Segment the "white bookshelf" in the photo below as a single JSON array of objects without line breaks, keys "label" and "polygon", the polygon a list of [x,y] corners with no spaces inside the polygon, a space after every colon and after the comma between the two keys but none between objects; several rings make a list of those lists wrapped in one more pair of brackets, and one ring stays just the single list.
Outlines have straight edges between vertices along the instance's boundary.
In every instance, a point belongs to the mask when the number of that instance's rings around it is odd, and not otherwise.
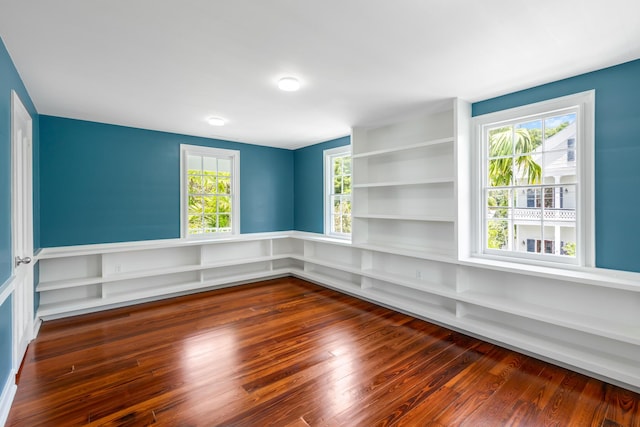
[{"label": "white bookshelf", "polygon": [[428,256],[457,258],[457,249],[455,235],[457,205],[456,200],[456,104],[460,101],[452,100],[440,110],[427,112],[393,123],[378,127],[366,128],[354,128],[352,132],[353,169],[353,240],[355,245],[369,245],[424,254]]},{"label": "white bookshelf", "polygon": [[45,319],[67,316],[275,277],[293,275],[375,303],[502,344],[610,381],[636,391],[640,390],[640,366],[637,362],[640,351],[640,274],[597,269],[569,270],[549,267],[519,266],[509,263],[455,259],[451,256],[371,244],[358,244],[310,233],[281,232],[242,236],[220,241],[164,241],[128,244],[123,243],[67,248],[44,249],[38,255],[41,273],[38,288],[41,303],[36,315]]},{"label": "white bookshelf", "polygon": [[248,237],[227,238],[220,240],[172,240],[94,245],[44,249],[39,253],[40,279],[36,289],[40,296],[39,317],[46,319],[60,317],[186,293],[266,278],[288,275],[293,262],[290,258],[290,252],[294,252],[296,243],[279,233],[266,233]]}]

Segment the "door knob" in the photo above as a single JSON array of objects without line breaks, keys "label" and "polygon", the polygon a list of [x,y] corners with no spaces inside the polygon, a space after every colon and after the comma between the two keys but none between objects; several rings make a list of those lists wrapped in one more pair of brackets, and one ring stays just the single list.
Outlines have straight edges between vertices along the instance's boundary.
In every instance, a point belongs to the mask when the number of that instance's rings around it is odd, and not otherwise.
[{"label": "door knob", "polygon": [[22,258],[18,256],[16,256],[15,259],[15,266],[17,267],[21,265],[22,264],[28,264],[33,260],[29,257],[26,257]]}]

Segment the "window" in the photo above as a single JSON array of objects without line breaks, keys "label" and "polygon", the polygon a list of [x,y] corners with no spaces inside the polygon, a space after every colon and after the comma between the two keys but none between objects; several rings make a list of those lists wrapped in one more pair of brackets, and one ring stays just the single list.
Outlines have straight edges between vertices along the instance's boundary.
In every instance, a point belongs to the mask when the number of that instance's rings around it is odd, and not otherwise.
[{"label": "window", "polygon": [[476,117],[474,121],[479,149],[477,155],[479,167],[476,224],[476,254],[484,256],[513,257],[532,261],[551,261],[593,266],[593,132],[594,93],[592,91],[531,105]]},{"label": "window", "polygon": [[239,151],[187,145],[181,145],[181,237],[213,237],[239,233],[240,208],[239,203],[239,169],[240,155]]},{"label": "window", "polygon": [[350,238],[352,221],[351,214],[352,210],[351,197],[351,150],[350,146],[344,146],[324,151],[324,172],[325,182],[324,186],[325,202],[325,234],[332,235],[338,237]]}]

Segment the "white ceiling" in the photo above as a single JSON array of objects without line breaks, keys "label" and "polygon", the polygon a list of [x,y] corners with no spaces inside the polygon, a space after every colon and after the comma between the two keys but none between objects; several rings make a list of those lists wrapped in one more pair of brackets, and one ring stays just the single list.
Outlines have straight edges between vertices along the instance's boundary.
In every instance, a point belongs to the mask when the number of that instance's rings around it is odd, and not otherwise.
[{"label": "white ceiling", "polygon": [[[636,0],[283,0],[100,0],[0,0],[0,34],[40,114],[44,114],[294,149],[349,134],[351,126],[370,125],[421,109],[444,98],[457,97],[475,101],[640,58],[640,2]],[[286,75],[298,76],[303,86],[298,93],[279,92],[276,81]],[[211,115],[226,118],[228,125],[213,128],[204,120]]]}]

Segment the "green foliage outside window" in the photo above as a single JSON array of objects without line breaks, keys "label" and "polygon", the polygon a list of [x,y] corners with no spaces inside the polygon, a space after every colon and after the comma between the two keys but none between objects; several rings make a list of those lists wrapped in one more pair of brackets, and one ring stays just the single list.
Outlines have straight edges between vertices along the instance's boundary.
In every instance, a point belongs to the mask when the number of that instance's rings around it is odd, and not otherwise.
[{"label": "green foliage outside window", "polygon": [[332,228],[332,232],[350,234],[352,227],[352,221],[351,216],[352,212],[351,197],[351,156],[346,156],[334,157],[332,160],[333,174],[333,189],[331,197],[332,209],[332,219],[331,224]]},{"label": "green foliage outside window", "polygon": [[221,232],[231,232],[232,201],[231,186],[231,173],[227,171],[219,171],[188,169],[188,228],[189,234],[197,234]]}]

